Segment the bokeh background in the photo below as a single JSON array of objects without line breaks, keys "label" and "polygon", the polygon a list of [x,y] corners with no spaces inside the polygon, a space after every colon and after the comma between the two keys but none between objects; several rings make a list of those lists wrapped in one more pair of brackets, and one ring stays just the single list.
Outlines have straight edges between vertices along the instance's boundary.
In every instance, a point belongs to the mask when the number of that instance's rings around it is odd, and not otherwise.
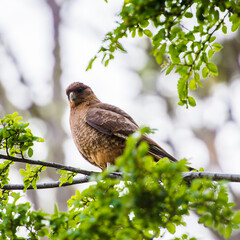
[{"label": "bokeh background", "polygon": [[[34,134],[45,139],[45,143],[36,144],[33,158],[37,159],[60,163],[89,170],[99,170],[82,159],[74,145],[71,135],[68,121],[69,109],[65,92],[66,86],[75,81],[80,81],[92,87],[96,95],[103,101],[117,106],[125,110],[141,125],[146,125],[159,130],[151,137],[176,158],[187,158],[194,168],[202,167],[208,171],[231,173],[240,173],[240,36],[238,32],[225,35],[218,33],[218,40],[224,47],[222,51],[214,56],[213,60],[219,69],[219,76],[202,80],[204,87],[192,93],[197,98],[197,107],[188,109],[178,106],[177,87],[178,75],[173,73],[166,76],[150,54],[151,44],[147,39],[131,38],[121,41],[129,53],[117,53],[115,58],[106,69],[99,60],[94,63],[92,71],[85,71],[89,61],[99,49],[106,33],[114,28],[118,19],[117,15],[121,10],[122,1],[111,1],[107,4],[102,0],[0,0],[0,117],[17,111],[29,123]],[[67,200],[74,194],[76,189],[84,189],[88,184],[74,186],[58,189],[31,191],[26,192],[24,200],[30,200],[36,209],[40,208],[51,213],[56,201],[61,211],[67,209]],[[222,239],[219,235],[197,224],[197,218],[192,214],[187,220],[189,233],[202,239]],[[240,184],[230,184],[230,195],[233,201],[240,207]],[[48,170],[42,174],[41,182],[58,180],[59,175],[53,170]],[[16,164],[17,168],[11,172],[12,183],[20,182],[22,178],[19,174],[17,169],[25,166],[21,164]],[[239,235],[235,234],[231,239],[240,239]],[[181,234],[183,229],[179,228],[177,234]],[[185,22],[186,27],[191,23]]]}]

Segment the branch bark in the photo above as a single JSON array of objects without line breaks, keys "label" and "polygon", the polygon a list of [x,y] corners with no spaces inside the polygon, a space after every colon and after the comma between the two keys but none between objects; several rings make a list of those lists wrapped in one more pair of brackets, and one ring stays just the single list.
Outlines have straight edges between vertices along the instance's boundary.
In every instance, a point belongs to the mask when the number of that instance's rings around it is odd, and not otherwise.
[{"label": "branch bark", "polygon": [[[43,183],[39,183],[35,186],[37,186],[37,189],[42,189],[55,188],[59,187],[61,186],[59,186],[61,182],[59,181],[54,181],[56,182]],[[79,178],[73,179],[73,182],[71,183],[67,182],[62,184],[61,187],[63,187],[72,185],[85,183],[90,182],[90,180],[89,176],[85,176],[84,178]],[[6,184],[8,185],[4,185],[2,189],[7,190],[22,190],[24,189],[24,185],[22,184]],[[33,190],[34,188],[30,185],[27,190]]]},{"label": "branch bark", "polygon": [[202,172],[184,172],[183,175],[185,180],[191,180],[199,178],[206,178],[211,179],[215,181],[226,180],[226,181],[235,182],[240,182],[240,174],[228,174],[220,173]]},{"label": "branch bark", "polygon": [[57,169],[67,170],[68,171],[85,175],[90,176],[90,175],[98,173],[98,172],[91,171],[79,169],[74,167],[68,166],[63,165],[61,164],[50,162],[46,162],[39,160],[33,160],[24,158],[20,158],[9,156],[5,156],[7,155],[0,154],[0,159],[10,160],[16,162],[27,163],[36,165],[40,165]]}]

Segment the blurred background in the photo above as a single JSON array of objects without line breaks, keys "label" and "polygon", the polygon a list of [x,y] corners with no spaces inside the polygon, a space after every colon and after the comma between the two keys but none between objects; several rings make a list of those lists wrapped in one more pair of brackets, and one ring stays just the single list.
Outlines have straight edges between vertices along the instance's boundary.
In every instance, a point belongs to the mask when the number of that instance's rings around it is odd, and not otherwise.
[{"label": "blurred background", "polygon": [[[170,153],[179,159],[187,158],[192,167],[197,168],[203,167],[207,171],[230,173],[240,173],[240,167],[240,36],[239,32],[224,35],[219,32],[218,40],[224,47],[222,51],[214,56],[213,60],[219,67],[219,76],[201,81],[205,87],[189,94],[196,97],[197,107],[188,109],[178,106],[177,85],[178,75],[173,73],[166,76],[150,54],[151,44],[147,39],[130,38],[121,41],[129,53],[118,53],[106,69],[98,60],[94,63],[92,71],[85,71],[89,61],[99,49],[106,33],[116,26],[117,15],[121,9],[122,1],[109,1],[108,5],[105,1],[94,0],[90,1],[84,0],[0,0],[0,117],[17,111],[29,123],[33,133],[45,139],[45,143],[36,144],[33,159],[50,161],[89,170],[99,170],[86,162],[79,154],[72,140],[68,121],[69,111],[65,90],[68,85],[75,81],[80,81],[90,86],[101,101],[120,107],[132,116],[139,125],[146,125],[159,130],[151,137]],[[31,201],[36,209],[40,208],[51,213],[56,201],[61,211],[67,209],[67,200],[74,194],[76,189],[84,189],[88,184],[83,184],[75,186],[48,190],[28,191],[24,197]],[[192,215],[187,218],[189,233],[201,239],[222,239],[219,235],[197,224],[197,218]],[[240,207],[240,185],[230,183],[230,195],[233,201]],[[53,170],[47,170],[41,176],[42,182],[58,180],[59,175]],[[24,164],[14,164],[18,167],[11,173],[12,183],[20,182],[22,178],[16,169],[24,166]],[[179,228],[177,234],[181,234],[183,229]],[[237,234],[230,239],[239,239]]]}]

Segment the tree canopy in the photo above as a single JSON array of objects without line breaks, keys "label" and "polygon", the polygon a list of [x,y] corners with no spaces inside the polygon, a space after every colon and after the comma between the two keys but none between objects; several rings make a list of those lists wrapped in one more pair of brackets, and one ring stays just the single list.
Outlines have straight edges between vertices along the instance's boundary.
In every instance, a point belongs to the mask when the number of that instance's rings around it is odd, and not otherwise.
[{"label": "tree canopy", "polygon": [[[167,74],[174,70],[180,76],[177,84],[179,99],[179,105],[192,106],[196,105],[195,99],[189,95],[189,90],[195,90],[199,87],[203,87],[200,79],[208,77],[210,75],[218,75],[217,65],[210,61],[214,54],[222,49],[222,45],[218,43],[215,35],[217,31],[221,31],[225,34],[230,31],[234,32],[240,27],[240,9],[239,2],[232,0],[216,1],[206,0],[202,1],[198,0],[164,1],[151,0],[151,1],[134,0],[124,1],[122,9],[119,15],[120,17],[117,28],[107,34],[104,40],[104,44],[100,49],[98,53],[90,62],[87,69],[91,68],[93,63],[98,57],[102,57],[102,61],[106,67],[110,60],[114,59],[114,53],[118,50],[126,52],[125,47],[119,42],[122,38],[130,36],[134,38],[137,34],[140,37],[145,36],[151,40],[152,46],[151,52],[155,58],[157,63],[160,64]],[[194,24],[191,25],[187,19],[190,19]],[[231,27],[228,26],[230,21]]]}]

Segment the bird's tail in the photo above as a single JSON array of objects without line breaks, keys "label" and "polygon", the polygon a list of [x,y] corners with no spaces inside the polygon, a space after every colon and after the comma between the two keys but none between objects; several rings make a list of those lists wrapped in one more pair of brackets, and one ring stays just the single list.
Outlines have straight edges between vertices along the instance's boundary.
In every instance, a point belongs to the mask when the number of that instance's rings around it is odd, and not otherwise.
[{"label": "bird's tail", "polygon": [[[149,151],[148,151],[151,156],[153,156],[153,157],[155,161],[159,161],[162,158],[166,157],[170,160],[174,162],[175,162],[179,161],[168,153],[155,142],[151,139],[145,136],[144,135],[141,139],[141,141],[146,141],[148,143],[149,147]],[[188,166],[189,171],[190,171],[197,170],[193,168]]]}]

